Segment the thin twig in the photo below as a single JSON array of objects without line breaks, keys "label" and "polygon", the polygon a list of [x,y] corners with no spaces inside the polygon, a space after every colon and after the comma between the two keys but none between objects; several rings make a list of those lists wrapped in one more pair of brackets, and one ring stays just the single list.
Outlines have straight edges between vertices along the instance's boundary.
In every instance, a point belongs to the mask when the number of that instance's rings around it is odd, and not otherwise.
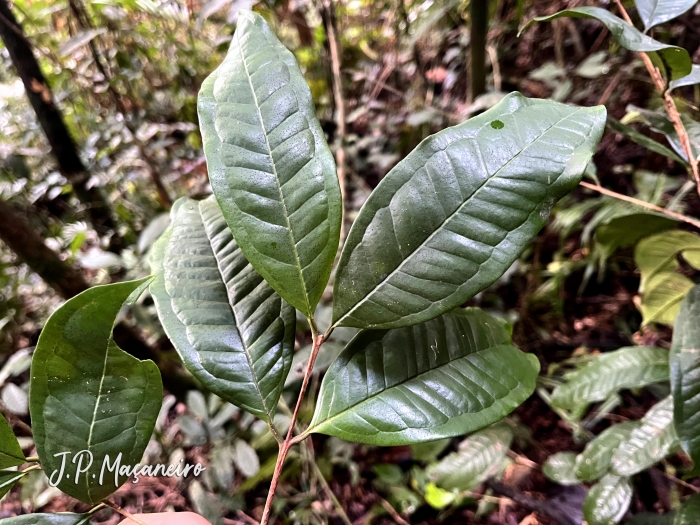
[{"label": "thin twig", "polygon": [[137,518],[133,515],[118,505],[106,499],[102,501],[105,505],[111,508],[126,518],[129,519],[138,525],[147,525],[146,523]]},{"label": "thin twig", "polygon": [[[649,56],[643,52],[639,52],[640,55],[658,91],[663,96],[664,106],[678,136],[684,151],[688,159],[692,175],[696,182],[698,194],[700,194],[700,169],[698,165],[698,160],[693,153],[689,137],[681,118],[672,96],[667,89],[666,83],[658,69],[653,64]],[[622,15],[626,22],[633,26],[631,18],[622,4],[621,0],[615,0]]]},{"label": "thin twig", "polygon": [[379,496],[379,500],[382,506],[392,517],[399,525],[410,525],[405,519],[403,519],[393,506],[386,500],[380,497]]},{"label": "thin twig", "polygon": [[635,198],[606,189],[601,186],[582,181],[579,184],[584,187],[608,196],[658,212],[673,218],[677,220],[685,222],[694,226],[700,230],[700,220],[695,219],[678,213]]},{"label": "thin twig", "polygon": [[292,416],[286,438],[280,446],[279,452],[260,524],[267,525],[270,515],[273,500],[284,462],[291,446],[296,442],[293,441],[295,424],[304,399],[305,394],[312,376],[314,364],[320,348],[324,341],[324,336],[318,334],[318,330],[313,319],[309,319],[309,323],[312,331],[313,345],[303,380],[300,393]]},{"label": "thin twig", "polygon": [[332,0],[324,0],[324,7],[327,17],[327,29],[333,79],[333,93],[336,112],[336,121],[337,127],[335,137],[336,146],[335,151],[338,178],[343,206],[343,217],[341,221],[341,241],[345,236],[345,215],[344,211],[346,199],[346,176],[344,143],[346,131],[345,103],[343,93],[341,71],[341,54],[335,15],[333,7]]},{"label": "thin twig", "polygon": [[313,467],[315,475],[331,501],[338,515],[345,525],[353,525],[336,496],[333,492],[331,488],[314,459],[311,463]]}]

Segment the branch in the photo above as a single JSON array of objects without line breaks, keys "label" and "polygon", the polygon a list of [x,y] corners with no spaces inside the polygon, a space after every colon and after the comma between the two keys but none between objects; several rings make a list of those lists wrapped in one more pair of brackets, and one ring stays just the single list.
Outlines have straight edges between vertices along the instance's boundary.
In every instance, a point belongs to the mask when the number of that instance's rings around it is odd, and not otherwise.
[{"label": "branch", "polygon": [[658,212],[675,219],[690,224],[699,229],[700,229],[700,220],[695,219],[652,204],[648,202],[631,197],[606,189],[601,186],[581,181],[579,184],[584,187],[608,196]]},{"label": "branch", "polygon": [[[678,136],[684,151],[688,159],[692,175],[696,183],[698,193],[700,196],[700,169],[698,165],[698,160],[693,153],[689,137],[675,103],[673,98],[666,88],[666,83],[658,69],[653,64],[649,56],[643,52],[639,53],[645,65],[645,66],[655,85],[657,90],[663,96],[664,106]],[[622,15],[625,21],[633,26],[632,20],[622,4],[621,0],[615,0]]]},{"label": "branch", "polygon": [[280,446],[279,453],[270,486],[260,525],[267,525],[270,518],[271,507],[282,470],[284,462],[291,446],[295,443],[294,436],[294,429],[312,374],[314,365],[320,348],[325,340],[324,335],[318,335],[317,327],[313,319],[309,319],[309,323],[311,327],[313,340],[314,341],[312,351],[307,366],[303,380],[300,393],[291,419],[288,432],[284,441]]}]

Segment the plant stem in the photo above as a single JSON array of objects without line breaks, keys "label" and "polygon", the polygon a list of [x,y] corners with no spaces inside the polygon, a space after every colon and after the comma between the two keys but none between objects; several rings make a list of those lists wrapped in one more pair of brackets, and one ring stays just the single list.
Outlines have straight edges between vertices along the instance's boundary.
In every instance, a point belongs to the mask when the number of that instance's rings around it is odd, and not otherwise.
[{"label": "plant stem", "polygon": [[471,83],[470,102],[486,91],[486,69],[485,64],[487,33],[488,31],[488,0],[470,0],[470,61]]},{"label": "plant stem", "polygon": [[148,525],[118,505],[106,499],[102,501],[106,506],[111,508],[126,518],[130,520],[139,525]]},{"label": "plant stem", "polygon": [[[662,95],[664,106],[669,117],[673,124],[689,163],[692,175],[696,183],[698,194],[700,194],[700,169],[698,165],[698,160],[693,153],[689,137],[675,103],[674,99],[667,90],[666,83],[658,69],[654,66],[649,56],[643,52],[639,53],[645,65],[645,66],[655,85],[658,92]],[[631,25],[633,25],[631,18],[622,4],[621,0],[615,0],[622,15],[625,21]]]},{"label": "plant stem", "polygon": [[294,430],[296,421],[302,405],[305,394],[312,376],[313,369],[318,352],[324,341],[324,336],[318,334],[318,330],[313,318],[308,319],[311,328],[313,341],[314,341],[312,351],[305,372],[299,396],[294,411],[292,415],[288,432],[284,441],[280,446],[279,452],[263,513],[260,525],[267,525],[270,518],[271,508],[279,478],[281,474],[283,465],[290,448],[295,443],[294,439]]},{"label": "plant stem", "polygon": [[664,214],[677,220],[685,222],[694,226],[700,230],[700,220],[695,219],[664,208],[660,207],[648,202],[621,194],[604,188],[602,186],[581,181],[579,184],[584,187],[608,196],[636,205]]},{"label": "plant stem", "polygon": [[312,458],[311,462],[314,472],[321,485],[327,494],[335,508],[336,512],[345,525],[352,525],[352,523],[342,507],[339,501],[333,492],[323,474],[315,461]]}]

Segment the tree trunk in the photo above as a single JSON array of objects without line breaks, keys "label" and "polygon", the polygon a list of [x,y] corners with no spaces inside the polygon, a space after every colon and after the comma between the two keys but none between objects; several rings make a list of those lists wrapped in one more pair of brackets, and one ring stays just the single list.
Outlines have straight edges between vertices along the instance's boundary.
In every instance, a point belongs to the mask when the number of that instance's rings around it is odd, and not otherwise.
[{"label": "tree trunk", "polygon": [[[18,211],[4,200],[0,199],[0,239],[25,263],[48,284],[63,297],[68,299],[88,289],[89,285],[84,279],[79,271],[61,259],[58,254],[46,246],[42,237],[29,222],[25,214]],[[161,354],[143,342],[131,327],[122,322],[115,326],[113,336],[116,343],[128,353],[142,360],[151,359],[159,366],[165,388],[179,399],[184,400],[187,390],[194,388],[191,379],[183,375],[182,370],[175,362],[163,358]]]},{"label": "tree trunk", "polygon": [[486,43],[488,28],[488,0],[470,0],[470,21],[471,25],[470,32],[470,48],[471,90],[470,97],[472,101],[477,97],[485,92],[486,88],[486,70],[485,65]]},{"label": "tree trunk", "polygon": [[123,242],[117,233],[116,226],[112,218],[108,202],[97,187],[87,188],[89,176],[85,166],[79,156],[77,148],[54,101],[51,90],[32,51],[31,45],[9,7],[7,0],[0,0],[0,36],[8,51],[11,59],[24,85],[27,95],[54,154],[60,171],[71,184],[79,200],[85,205],[92,225],[99,234],[106,234],[110,229],[114,232],[110,248],[115,252],[123,248]]}]

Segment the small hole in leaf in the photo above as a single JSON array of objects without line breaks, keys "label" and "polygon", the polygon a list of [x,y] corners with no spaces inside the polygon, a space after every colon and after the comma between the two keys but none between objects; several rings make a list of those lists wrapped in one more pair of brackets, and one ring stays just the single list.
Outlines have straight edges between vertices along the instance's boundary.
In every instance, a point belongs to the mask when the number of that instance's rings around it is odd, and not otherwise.
[{"label": "small hole in leaf", "polygon": [[491,127],[495,129],[500,129],[504,128],[504,124],[502,121],[498,120],[495,120],[491,122]]}]

